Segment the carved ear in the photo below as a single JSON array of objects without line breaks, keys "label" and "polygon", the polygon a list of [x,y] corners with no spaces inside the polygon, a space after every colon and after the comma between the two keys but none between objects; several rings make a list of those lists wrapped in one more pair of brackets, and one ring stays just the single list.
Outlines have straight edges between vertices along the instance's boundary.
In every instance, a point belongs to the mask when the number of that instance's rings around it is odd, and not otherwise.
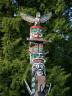
[{"label": "carved ear", "polygon": [[28,14],[20,13],[21,18],[26,21],[32,23],[36,22],[35,21],[35,18],[32,16],[26,15]]}]

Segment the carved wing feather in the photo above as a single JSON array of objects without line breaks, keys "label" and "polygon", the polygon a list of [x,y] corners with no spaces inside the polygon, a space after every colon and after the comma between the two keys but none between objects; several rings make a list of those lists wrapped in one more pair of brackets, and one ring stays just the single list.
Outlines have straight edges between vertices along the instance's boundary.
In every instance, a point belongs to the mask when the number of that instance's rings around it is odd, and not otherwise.
[{"label": "carved wing feather", "polygon": [[52,14],[51,12],[47,14],[42,16],[40,20],[40,23],[44,23],[51,18]]},{"label": "carved wing feather", "polygon": [[26,14],[22,13],[20,13],[21,18],[26,21],[32,23],[36,22],[35,21],[35,18]]}]

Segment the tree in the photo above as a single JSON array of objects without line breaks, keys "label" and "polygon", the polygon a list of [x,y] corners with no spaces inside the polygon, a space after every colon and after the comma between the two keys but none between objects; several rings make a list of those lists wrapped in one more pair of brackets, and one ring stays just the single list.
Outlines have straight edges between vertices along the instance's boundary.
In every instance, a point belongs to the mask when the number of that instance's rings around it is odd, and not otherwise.
[{"label": "tree", "polygon": [[[71,59],[72,55],[72,38],[71,40],[72,35],[71,33],[72,31],[69,26],[68,20],[63,16],[62,15],[64,11],[65,7],[67,7],[67,5],[66,1],[62,0],[43,0],[45,1],[39,0],[31,0],[29,1],[25,0],[23,4],[18,0],[18,2],[19,8],[18,8],[13,4],[11,0],[4,0],[0,1],[0,15],[2,28],[1,26],[0,31],[0,54],[0,95],[3,96],[23,96],[21,95],[27,96],[29,95],[26,89],[26,87],[23,81],[25,78],[27,79],[29,84],[30,84],[30,79],[27,75],[31,76],[30,75],[31,70],[28,68],[32,68],[29,65],[28,45],[28,43],[26,40],[26,37],[29,36],[29,27],[32,25],[22,20],[21,19],[18,15],[17,13],[22,12],[35,16],[36,12],[39,11],[43,14],[48,12],[52,11],[52,17],[50,21],[45,24],[41,25],[44,26],[46,26],[46,28],[44,36],[46,40],[51,41],[45,47],[45,51],[49,51],[49,53],[47,57],[46,56],[46,61],[47,79],[48,82],[52,83],[52,87],[51,91],[50,96],[71,96],[71,90],[70,88],[72,87],[71,83],[71,79],[72,75],[70,75],[72,67]],[[17,16],[15,17],[14,18],[14,14],[16,11]],[[66,37],[69,36],[69,38]]]},{"label": "tree", "polygon": [[67,92],[69,89],[69,87],[66,87],[66,83],[67,79],[70,75],[70,74],[67,75],[64,70],[64,69],[59,66],[54,66],[53,68],[49,69],[48,74],[49,72],[49,76],[47,76],[48,80],[48,82],[52,83],[51,87],[52,85],[51,91],[49,95],[50,96],[66,96]]}]

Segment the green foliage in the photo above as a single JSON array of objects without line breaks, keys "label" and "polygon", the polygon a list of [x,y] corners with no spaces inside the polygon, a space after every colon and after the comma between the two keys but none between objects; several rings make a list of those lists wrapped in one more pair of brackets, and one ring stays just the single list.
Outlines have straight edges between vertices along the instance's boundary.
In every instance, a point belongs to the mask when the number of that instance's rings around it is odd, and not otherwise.
[{"label": "green foliage", "polygon": [[13,13],[15,9],[14,8],[12,5],[12,1],[10,0],[4,0],[0,1],[0,16],[4,17],[5,16],[13,16]]},{"label": "green foliage", "polygon": [[[0,63],[0,95],[3,96],[22,96],[20,95],[25,93],[24,87],[25,89],[24,80],[25,79],[27,78],[25,77],[27,73],[30,69],[30,67],[27,63],[28,62],[17,60],[19,59],[16,59],[12,61],[12,63],[9,62],[5,60],[4,62]],[[29,69],[27,69],[28,67],[29,66]]]},{"label": "green foliage", "polygon": [[[24,6],[20,4],[19,9],[20,10],[16,9],[16,6],[12,4],[12,0],[1,0],[0,3],[0,96],[29,96],[28,91],[27,93],[26,87],[24,83],[24,79],[28,79],[27,80],[30,85],[31,81],[31,74],[30,76],[31,71],[31,67],[29,63],[29,54],[28,49],[29,45],[26,39],[29,35],[29,33],[30,23],[24,22],[26,21],[21,20],[20,16],[18,16],[19,14],[15,17],[14,16],[14,12],[19,13],[20,11],[26,13],[26,14],[35,16],[36,12],[39,11],[43,14],[48,13],[46,12],[52,11],[52,17],[50,21],[47,23],[42,25],[47,27],[45,31],[44,36],[45,39],[50,41],[50,43],[46,44],[45,49],[45,51],[49,51],[49,53],[47,57],[46,58],[46,63],[47,79],[47,83],[51,83],[52,84],[52,88],[50,93],[49,96],[71,96],[72,92],[71,87],[72,89],[72,74],[71,76],[72,70],[72,30],[68,28],[70,27],[69,26],[68,22],[65,17],[62,16],[62,14],[67,4],[65,0],[24,0]],[[65,36],[69,36],[69,40],[65,40]],[[20,3],[19,0],[18,3]]]},{"label": "green foliage", "polygon": [[71,75],[70,74],[66,74],[64,70],[65,69],[63,69],[59,66],[54,66],[53,68],[49,69],[48,74],[49,72],[49,76],[46,78],[48,78],[48,82],[52,83],[52,88],[50,93],[49,96],[65,96],[67,91],[70,90],[68,89],[70,88],[65,86],[67,78]]}]

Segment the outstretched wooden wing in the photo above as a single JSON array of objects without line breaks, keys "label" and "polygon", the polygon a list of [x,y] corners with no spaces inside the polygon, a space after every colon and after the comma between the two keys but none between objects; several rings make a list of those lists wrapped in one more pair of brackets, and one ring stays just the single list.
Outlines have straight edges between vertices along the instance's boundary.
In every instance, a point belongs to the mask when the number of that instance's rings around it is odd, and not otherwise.
[{"label": "outstretched wooden wing", "polygon": [[51,18],[52,14],[51,12],[47,14],[42,16],[40,19],[40,23],[44,23]]},{"label": "outstretched wooden wing", "polygon": [[26,21],[32,23],[36,22],[35,21],[35,18],[26,14],[22,13],[20,13],[21,18]]}]

